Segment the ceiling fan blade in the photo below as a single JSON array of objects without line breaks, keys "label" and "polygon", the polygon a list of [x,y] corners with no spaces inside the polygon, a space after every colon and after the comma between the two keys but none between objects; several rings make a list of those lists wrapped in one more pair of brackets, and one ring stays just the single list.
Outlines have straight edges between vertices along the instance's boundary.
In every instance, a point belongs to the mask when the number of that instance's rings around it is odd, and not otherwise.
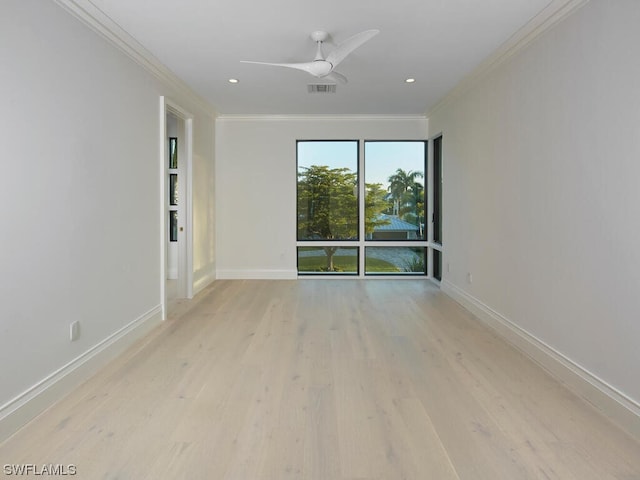
[{"label": "ceiling fan blade", "polygon": [[333,81],[335,81],[344,84],[348,83],[348,82],[347,78],[343,75],[335,71],[332,71],[332,72],[321,78]]},{"label": "ceiling fan blade", "polygon": [[326,60],[332,64],[334,68],[350,53],[379,33],[379,30],[375,29],[361,32],[349,38],[341,43],[327,56]]},{"label": "ceiling fan blade", "polygon": [[301,70],[310,73],[314,74],[312,71],[315,62],[293,63],[271,63],[267,62],[247,61],[240,61],[240,63],[258,64],[261,65],[274,66],[290,68]]},{"label": "ceiling fan blade", "polygon": [[325,76],[332,71],[332,66],[329,62],[322,60],[316,60],[311,62],[295,63],[269,63],[265,62],[243,61],[240,63],[247,63],[290,68],[301,70],[320,78]]}]

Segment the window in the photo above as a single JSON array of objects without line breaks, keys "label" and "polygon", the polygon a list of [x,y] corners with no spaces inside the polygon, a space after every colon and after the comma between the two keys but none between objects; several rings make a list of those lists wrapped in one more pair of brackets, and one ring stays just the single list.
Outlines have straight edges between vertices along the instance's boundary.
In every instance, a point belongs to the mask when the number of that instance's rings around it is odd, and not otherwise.
[{"label": "window", "polygon": [[433,164],[432,187],[433,201],[432,203],[433,207],[432,220],[433,226],[432,249],[433,253],[432,264],[432,277],[440,281],[442,280],[442,197],[443,193],[442,170],[442,134],[432,141]]},{"label": "window", "polygon": [[169,218],[168,226],[169,230],[169,242],[178,242],[178,155],[178,150],[177,137],[169,137],[168,160],[168,166],[167,173],[169,178],[168,185],[169,191],[168,195],[169,203],[169,208],[168,212]]},{"label": "window", "polygon": [[422,247],[400,247],[378,246],[373,247],[365,246],[365,275],[383,275],[387,274],[402,275],[424,275],[426,272],[426,265],[427,259],[426,248]]},{"label": "window", "polygon": [[357,248],[342,248],[334,242],[346,242],[359,240],[358,176],[359,143],[355,141],[298,141],[297,149],[297,241],[307,241],[320,242],[317,247],[298,247],[298,273],[303,274],[358,274]]},{"label": "window", "polygon": [[432,249],[433,257],[433,277],[439,281],[441,281],[442,277],[441,273],[442,271],[442,265],[441,252],[436,249]]},{"label": "window", "polygon": [[433,140],[433,195],[434,199],[433,208],[433,239],[435,243],[442,244],[442,135]]},{"label": "window", "polygon": [[425,142],[411,141],[396,142],[386,141],[366,141],[365,146],[365,167],[366,201],[365,214],[369,223],[367,227],[367,240],[425,240],[425,169],[426,163]]},{"label": "window", "polygon": [[330,246],[324,247],[298,247],[298,270],[299,274],[316,274],[320,273],[357,275],[359,262],[358,247]]},{"label": "window", "polygon": [[298,274],[305,275],[427,275],[426,186],[426,141],[365,141],[361,150],[359,141],[297,141],[297,218]]}]

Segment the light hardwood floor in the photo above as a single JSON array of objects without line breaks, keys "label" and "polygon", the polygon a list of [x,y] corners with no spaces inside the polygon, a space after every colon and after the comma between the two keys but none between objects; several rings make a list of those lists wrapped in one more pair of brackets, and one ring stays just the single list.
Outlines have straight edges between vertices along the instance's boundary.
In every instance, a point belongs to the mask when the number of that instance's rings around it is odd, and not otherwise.
[{"label": "light hardwood floor", "polygon": [[426,281],[301,280],[297,281],[219,281],[195,302],[181,302],[179,312],[90,380],[0,446],[0,463],[52,463],[75,464],[80,479],[158,479],[257,480],[262,479],[393,480],[397,479],[476,480],[560,479],[567,480],[640,479],[640,445],[478,322],[474,317]]}]

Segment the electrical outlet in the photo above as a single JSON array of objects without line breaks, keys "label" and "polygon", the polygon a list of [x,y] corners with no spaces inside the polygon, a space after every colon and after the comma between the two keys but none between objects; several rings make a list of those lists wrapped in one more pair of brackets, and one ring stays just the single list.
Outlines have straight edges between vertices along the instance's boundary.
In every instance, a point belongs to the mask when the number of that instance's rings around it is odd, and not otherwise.
[{"label": "electrical outlet", "polygon": [[450,264],[451,263],[447,262],[446,267],[447,273],[450,273],[451,269],[450,268]]},{"label": "electrical outlet", "polygon": [[472,274],[469,272],[467,275],[467,280],[469,284],[471,284],[473,280]]},{"label": "electrical outlet", "polygon": [[70,324],[70,341],[75,341],[79,338],[80,334],[80,326],[79,321],[75,321]]}]

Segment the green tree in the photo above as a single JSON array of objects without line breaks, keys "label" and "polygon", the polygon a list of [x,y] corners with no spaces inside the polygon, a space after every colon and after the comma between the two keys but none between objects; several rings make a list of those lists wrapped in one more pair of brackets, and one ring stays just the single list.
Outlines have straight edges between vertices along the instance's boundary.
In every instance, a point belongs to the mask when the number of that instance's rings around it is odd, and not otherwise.
[{"label": "green tree", "polygon": [[400,210],[400,217],[407,222],[420,226],[424,219],[424,188],[421,183],[415,182],[409,190],[403,194]]},{"label": "green tree", "polygon": [[388,208],[388,203],[386,199],[386,193],[381,183],[369,184],[365,184],[366,189],[365,206],[365,234],[372,234],[376,227],[389,224],[390,220],[381,220],[380,215]]},{"label": "green tree", "polygon": [[[357,174],[346,168],[333,168],[315,165],[308,167],[302,167],[298,173],[297,210],[298,240],[349,240],[358,238],[358,217]],[[385,206],[384,193],[380,184],[367,185],[367,193],[365,203],[365,232],[369,233],[379,224],[388,222],[379,220],[379,215]],[[333,258],[338,246],[323,246],[327,259],[326,271],[334,271]]]},{"label": "green tree", "polygon": [[424,207],[424,187],[415,180],[424,177],[423,172],[417,171],[412,171],[406,172],[401,169],[397,169],[395,174],[391,175],[388,179],[389,183],[389,191],[393,204],[393,214],[419,226],[421,219],[421,213]]}]

